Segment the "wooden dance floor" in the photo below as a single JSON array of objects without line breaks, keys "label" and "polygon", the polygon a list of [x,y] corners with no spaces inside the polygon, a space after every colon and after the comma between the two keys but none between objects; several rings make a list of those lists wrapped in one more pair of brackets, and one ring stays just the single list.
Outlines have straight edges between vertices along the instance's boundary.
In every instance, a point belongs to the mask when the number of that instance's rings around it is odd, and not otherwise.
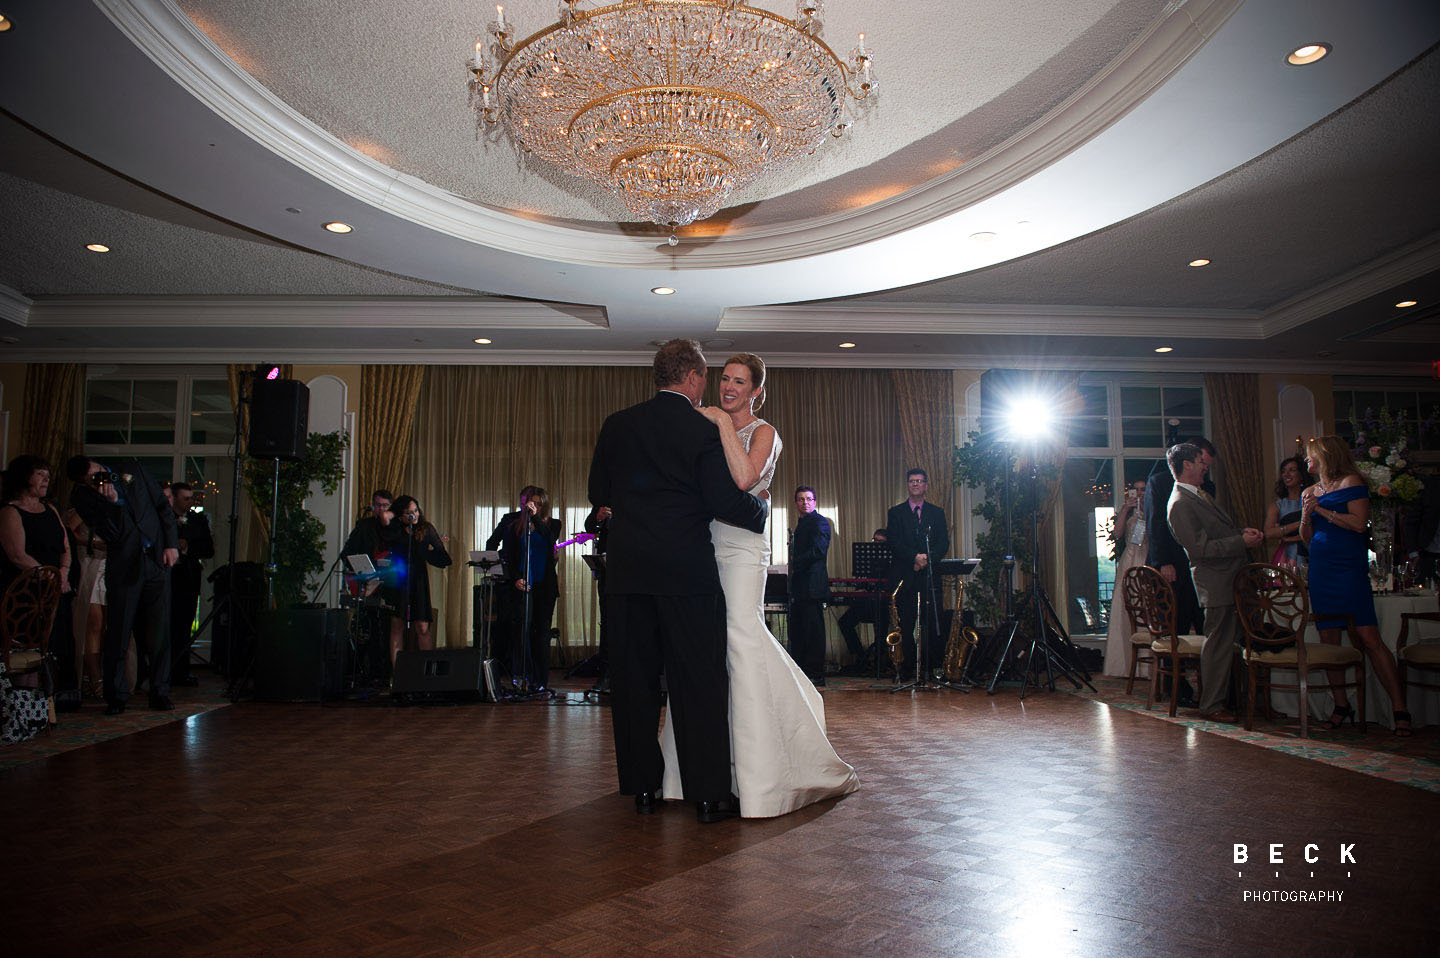
[{"label": "wooden dance floor", "polygon": [[[825,700],[837,751],[859,769],[860,792],[780,819],[697,825],[691,806],[667,803],[655,817],[640,817],[616,791],[607,707],[542,705],[382,708],[241,704],[0,772],[6,823],[6,888],[0,899],[7,953],[125,955],[598,955],[1276,955],[1435,954],[1440,863],[1440,796],[1060,694],[1032,694],[1022,705],[1012,690],[998,694],[830,692]],[[1270,844],[1283,844],[1283,865],[1268,864]],[[1234,865],[1234,844],[1248,845],[1248,863]]]}]

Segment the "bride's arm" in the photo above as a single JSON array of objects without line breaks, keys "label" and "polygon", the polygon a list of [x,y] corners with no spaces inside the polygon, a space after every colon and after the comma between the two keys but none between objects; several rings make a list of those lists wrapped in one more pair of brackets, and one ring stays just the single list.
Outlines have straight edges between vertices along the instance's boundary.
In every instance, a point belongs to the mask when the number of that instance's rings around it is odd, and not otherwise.
[{"label": "bride's arm", "polygon": [[747,454],[728,414],[716,406],[701,407],[699,411],[717,425],[730,474],[737,487],[742,490],[747,490],[757,482],[766,459],[760,458],[758,467],[753,460],[762,445],[762,434],[768,430],[770,439],[763,443],[766,457],[773,442],[774,430],[767,425],[758,430],[752,441],[751,452]]}]

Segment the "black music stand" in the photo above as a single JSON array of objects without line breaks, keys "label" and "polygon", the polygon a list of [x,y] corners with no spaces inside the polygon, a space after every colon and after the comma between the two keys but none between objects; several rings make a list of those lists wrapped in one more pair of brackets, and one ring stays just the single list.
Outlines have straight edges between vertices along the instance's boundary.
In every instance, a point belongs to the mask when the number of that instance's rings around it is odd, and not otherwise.
[{"label": "black music stand", "polygon": [[859,578],[871,578],[882,579],[886,578],[893,560],[893,554],[888,544],[881,541],[852,542],[852,576]]}]

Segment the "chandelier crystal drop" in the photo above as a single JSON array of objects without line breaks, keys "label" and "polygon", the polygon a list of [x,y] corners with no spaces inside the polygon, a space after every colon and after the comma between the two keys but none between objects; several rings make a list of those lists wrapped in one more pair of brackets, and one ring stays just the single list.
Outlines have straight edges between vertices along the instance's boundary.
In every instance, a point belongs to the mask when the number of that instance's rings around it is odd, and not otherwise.
[{"label": "chandelier crystal drop", "polygon": [[673,229],[714,215],[735,190],[816,150],[828,136],[842,136],[852,125],[850,103],[866,100],[877,86],[864,34],[845,62],[821,39],[824,0],[797,0],[794,20],[735,0],[628,0],[580,10],[578,0],[560,0],[559,21],[520,41],[501,4],[468,63],[470,98],[479,130],[499,124],[518,148],[568,173],[593,180],[615,193],[637,217]]}]

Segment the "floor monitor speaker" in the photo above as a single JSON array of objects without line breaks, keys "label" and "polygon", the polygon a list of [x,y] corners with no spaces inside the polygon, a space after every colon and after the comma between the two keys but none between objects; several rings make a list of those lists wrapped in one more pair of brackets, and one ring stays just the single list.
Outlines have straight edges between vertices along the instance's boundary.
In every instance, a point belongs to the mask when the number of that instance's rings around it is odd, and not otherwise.
[{"label": "floor monitor speaker", "polygon": [[421,699],[486,699],[485,663],[478,648],[456,648],[423,651],[400,651],[395,662],[392,689],[397,696]]}]

